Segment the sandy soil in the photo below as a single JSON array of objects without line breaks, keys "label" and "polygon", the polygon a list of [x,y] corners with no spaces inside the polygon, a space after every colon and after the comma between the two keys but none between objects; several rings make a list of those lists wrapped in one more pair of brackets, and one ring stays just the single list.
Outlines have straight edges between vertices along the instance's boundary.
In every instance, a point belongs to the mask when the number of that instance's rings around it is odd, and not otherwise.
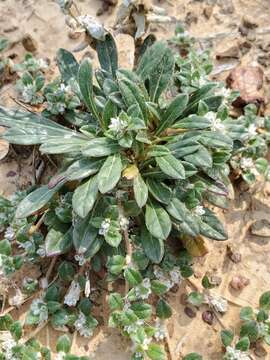
[{"label": "sandy soil", "polygon": [[[201,314],[204,309],[196,310],[196,316],[192,320],[184,312],[184,307],[180,301],[181,295],[191,289],[188,284],[183,284],[176,293],[170,294],[169,301],[175,311],[169,322],[170,342],[173,360],[181,359],[183,355],[195,351],[200,353],[205,360],[217,360],[222,358],[219,333],[223,325],[229,328],[238,329],[239,323],[239,306],[251,305],[256,307],[260,294],[270,288],[270,260],[268,255],[270,250],[270,237],[264,238],[251,235],[249,228],[254,220],[270,218],[270,187],[264,187],[263,193],[253,189],[253,193],[238,190],[229,210],[220,214],[226,222],[229,233],[229,239],[225,244],[207,240],[209,252],[204,258],[196,258],[194,284],[200,288],[201,279],[207,270],[212,275],[220,276],[222,281],[216,292],[231,301],[228,313],[211,326],[202,321]],[[270,94],[269,86],[270,74],[269,46],[266,52],[261,49],[270,44],[269,0],[210,0],[206,1],[192,0],[163,0],[155,3],[165,7],[170,15],[184,22],[188,31],[199,40],[202,47],[213,47],[213,57],[235,47],[237,55],[216,62],[216,75],[223,79],[227,76],[228,72],[220,72],[223,68],[230,69],[239,64],[261,64],[265,74],[265,91],[268,98]],[[68,31],[58,7],[52,0],[0,0],[0,35],[7,36],[14,44],[8,54],[15,54],[15,61],[20,61],[25,51],[20,41],[25,34],[31,34],[38,44],[36,55],[47,58],[54,64],[56,51],[60,46],[72,51],[81,40],[71,40],[68,36]],[[91,341],[75,338],[73,344],[73,353],[89,355],[96,360],[126,360],[130,358],[129,345],[118,333],[101,325]],[[32,180],[32,172],[14,160],[0,163],[0,192],[5,195],[12,193],[17,186]],[[240,274],[250,279],[250,284],[240,292],[230,291],[229,282],[234,274]],[[56,338],[61,334],[51,329],[45,329],[37,336],[42,342],[54,348]],[[120,42],[123,63],[131,64],[132,43],[125,36]],[[95,15],[101,4],[98,0],[79,1],[79,6],[83,12]],[[248,34],[248,38],[239,34],[238,29],[244,16],[258,26]],[[168,37],[173,33],[174,25],[152,26],[158,37]],[[9,95],[13,91],[9,84],[0,91],[0,103],[14,105]],[[229,260],[226,254],[228,244],[242,255],[242,261],[236,264]],[[112,23],[114,14],[105,14],[99,18],[108,26]],[[100,305],[100,315],[108,315],[105,307]],[[17,315],[23,319],[27,303]],[[247,42],[249,51],[239,51]],[[265,348],[268,353],[262,359],[270,359],[270,349]],[[23,160],[31,165],[31,160],[29,155]],[[12,177],[10,171],[15,173]]]}]

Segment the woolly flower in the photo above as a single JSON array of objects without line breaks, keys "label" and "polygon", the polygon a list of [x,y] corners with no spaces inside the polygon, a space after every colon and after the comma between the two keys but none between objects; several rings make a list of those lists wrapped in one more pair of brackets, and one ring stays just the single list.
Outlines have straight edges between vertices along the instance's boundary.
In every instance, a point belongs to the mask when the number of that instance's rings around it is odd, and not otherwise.
[{"label": "woolly flower", "polygon": [[46,252],[45,245],[41,245],[37,250],[37,254],[41,257],[45,257],[46,256]]},{"label": "woolly flower", "polygon": [[253,137],[257,135],[257,128],[255,124],[251,124],[247,129],[248,135],[249,138]]},{"label": "woolly flower", "polygon": [[126,230],[128,229],[129,221],[126,217],[122,216],[119,218],[119,223],[120,227],[122,230]]},{"label": "woolly flower", "polygon": [[106,218],[102,223],[100,228],[99,230],[99,234],[104,236],[105,235],[106,235],[109,229],[111,221],[109,218]]},{"label": "woolly flower", "polygon": [[166,286],[169,291],[174,285],[181,283],[182,277],[179,268],[175,267],[167,273],[157,266],[155,266],[154,269],[154,274],[159,281],[164,285]]},{"label": "woolly flower", "polygon": [[24,100],[24,101],[28,103],[32,101],[34,97],[36,90],[36,88],[34,84],[28,84],[24,86],[23,85],[22,93],[22,97]]},{"label": "woolly flower", "polygon": [[242,158],[240,162],[240,166],[243,170],[248,171],[250,171],[254,176],[258,176],[259,174],[259,173],[255,167],[255,165],[252,158]]},{"label": "woolly flower", "polygon": [[136,333],[136,332],[140,326],[141,327],[144,323],[144,321],[140,319],[138,320],[134,323],[133,324],[124,326],[124,331],[128,333],[129,334]]},{"label": "woolly flower", "polygon": [[194,213],[199,216],[201,216],[205,214],[205,210],[204,210],[203,206],[199,205],[194,208]]},{"label": "woolly flower", "polygon": [[149,345],[151,342],[151,338],[146,338],[143,340],[142,346],[143,350],[146,350],[144,351],[148,350]]},{"label": "woolly flower", "polygon": [[161,322],[160,319],[156,319],[155,327],[156,331],[154,335],[154,336],[157,341],[163,341],[166,336],[166,327],[164,323],[165,322]]},{"label": "woolly flower", "polygon": [[81,291],[79,283],[77,281],[73,280],[70,286],[68,291],[65,296],[64,301],[65,304],[69,306],[75,306],[79,300]]},{"label": "woolly flower", "polygon": [[15,233],[14,229],[10,226],[6,229],[4,236],[4,238],[10,241],[12,241],[15,237]]},{"label": "woolly flower", "polygon": [[215,95],[219,96],[223,96],[225,99],[226,100],[231,94],[231,90],[227,88],[223,87],[220,87],[215,90]]},{"label": "woolly flower", "polygon": [[215,113],[212,111],[211,111],[206,114],[205,113],[205,117],[211,122],[211,127],[212,131],[219,131],[223,132],[225,131],[225,127],[221,120],[216,117],[216,113]]},{"label": "woolly flower", "polygon": [[119,118],[120,117],[115,117],[117,118],[111,118],[111,123],[110,121],[109,129],[113,131],[114,133],[119,134],[121,135],[123,131],[124,131],[127,126],[127,123]]},{"label": "woolly flower", "polygon": [[39,324],[48,320],[48,311],[46,303],[41,299],[36,299],[32,302],[30,310],[34,316],[39,316]]},{"label": "woolly flower", "polygon": [[224,313],[228,310],[228,305],[227,300],[218,295],[212,293],[208,295],[206,295],[206,303],[207,303],[213,307],[217,312]]},{"label": "woolly flower", "polygon": [[81,26],[85,28],[90,35],[94,38],[98,40],[100,40],[104,39],[105,34],[105,30],[103,26],[98,22],[97,22],[95,18],[94,18],[89,15],[82,15],[77,18],[77,19]]},{"label": "woolly flower", "polygon": [[181,273],[179,269],[180,268],[174,267],[169,273],[171,280],[174,284],[179,284],[181,282],[182,278]]},{"label": "woolly flower", "polygon": [[74,325],[76,329],[80,334],[81,336],[88,337],[92,336],[93,332],[90,328],[87,327],[87,323],[86,316],[81,312],[80,312],[78,317],[74,324]]},{"label": "woolly flower", "polygon": [[138,285],[134,288],[136,297],[143,300],[149,299],[148,298],[151,294],[151,283],[149,278],[144,278],[141,284]]},{"label": "woolly flower", "polygon": [[243,352],[240,350],[235,349],[230,346],[227,346],[226,349],[226,353],[224,357],[224,360],[250,360],[250,357],[247,352]]},{"label": "woolly flower", "polygon": [[83,254],[76,254],[74,257],[74,259],[78,262],[80,266],[84,265],[86,262],[86,260]]}]

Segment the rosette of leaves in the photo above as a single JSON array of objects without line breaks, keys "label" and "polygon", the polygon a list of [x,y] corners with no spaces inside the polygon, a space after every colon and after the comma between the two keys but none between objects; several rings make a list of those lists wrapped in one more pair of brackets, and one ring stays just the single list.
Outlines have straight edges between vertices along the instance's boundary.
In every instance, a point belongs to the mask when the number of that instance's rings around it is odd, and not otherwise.
[{"label": "rosette of leaves", "polygon": [[44,98],[40,91],[43,87],[45,82],[45,78],[43,74],[39,72],[34,76],[33,76],[28,72],[24,72],[21,77],[16,83],[16,88],[19,94],[21,99],[24,103],[28,103],[32,105],[35,105],[40,104],[43,102]]},{"label": "rosette of leaves", "polygon": [[[89,112],[89,119],[87,124],[75,130],[61,125],[37,114],[0,108],[0,124],[8,128],[3,137],[11,143],[25,145],[41,144],[40,151],[47,154],[62,155],[65,159],[59,172],[50,182],[31,193],[19,204],[16,215],[19,219],[43,212],[50,200],[60,192],[64,185],[72,182],[76,186],[72,200],[74,215],[73,223],[69,231],[73,239],[74,246],[77,252],[93,256],[104,243],[116,248],[121,244],[123,229],[120,224],[123,217],[131,218],[128,231],[141,234],[141,243],[143,248],[152,247],[159,255],[157,261],[161,260],[165,240],[171,236],[176,237],[187,236],[193,238],[203,235],[218,240],[226,240],[227,236],[223,226],[213,212],[207,208],[205,200],[225,198],[228,192],[226,186],[227,181],[226,164],[233,146],[231,138],[218,131],[211,130],[211,121],[206,117],[198,114],[200,103],[205,98],[211,111],[217,111],[220,104],[215,101],[211,102],[211,94],[216,84],[208,84],[190,94],[183,93],[171,98],[168,90],[173,81],[175,65],[173,54],[164,42],[158,42],[148,48],[142,57],[136,70],[132,71],[118,68],[117,52],[113,37],[107,33],[105,41],[96,42],[101,68],[95,71],[96,85],[93,78],[94,72],[90,61],[86,58],[79,66],[71,53],[59,63],[61,73],[67,77],[76,75],[82,100],[81,109]],[[105,232],[100,231],[105,220],[110,223]]]}]

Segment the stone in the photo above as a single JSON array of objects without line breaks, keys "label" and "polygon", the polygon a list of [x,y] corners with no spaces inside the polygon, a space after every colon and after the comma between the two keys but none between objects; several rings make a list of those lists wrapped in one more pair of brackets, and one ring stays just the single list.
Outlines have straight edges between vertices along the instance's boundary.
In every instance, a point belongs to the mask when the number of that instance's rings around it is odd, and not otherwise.
[{"label": "stone", "polygon": [[191,308],[186,306],[184,309],[185,314],[189,317],[191,318],[195,318],[196,316],[196,312]]},{"label": "stone", "polygon": [[210,19],[213,13],[213,6],[209,5],[205,7],[203,11],[203,15],[207,18],[205,19]]},{"label": "stone", "polygon": [[22,39],[22,44],[25,49],[26,50],[33,53],[33,52],[37,51],[38,45],[37,46],[37,41],[29,34],[25,34]]},{"label": "stone", "polygon": [[257,220],[253,223],[252,224],[250,228],[251,234],[254,235],[262,237],[269,237],[270,239],[270,222],[266,219],[260,219],[262,220]]},{"label": "stone", "polygon": [[208,324],[211,325],[213,324],[214,316],[213,312],[208,310],[207,310],[203,312],[202,315],[202,320]]}]

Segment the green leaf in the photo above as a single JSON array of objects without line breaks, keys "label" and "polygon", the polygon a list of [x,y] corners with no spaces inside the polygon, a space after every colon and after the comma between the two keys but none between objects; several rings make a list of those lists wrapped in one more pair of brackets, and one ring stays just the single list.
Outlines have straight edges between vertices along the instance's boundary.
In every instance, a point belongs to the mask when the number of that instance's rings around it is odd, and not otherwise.
[{"label": "green leaf", "polygon": [[108,32],[105,36],[105,40],[98,40],[96,43],[96,49],[101,67],[103,69],[109,72],[110,73],[115,77],[116,71],[118,67],[118,57],[116,45],[113,36],[109,33]]},{"label": "green leaf", "polygon": [[83,179],[87,177],[97,173],[101,167],[103,160],[100,160],[83,158],[81,159],[76,161],[71,165],[70,165],[64,173],[64,175],[68,181],[79,180]]},{"label": "green leaf", "polygon": [[152,360],[165,360],[166,358],[164,351],[160,346],[161,345],[155,344],[150,344],[146,352],[147,356]]},{"label": "green leaf", "polygon": [[135,198],[137,205],[141,208],[146,204],[148,197],[148,189],[141,175],[139,173],[133,180],[133,189]]},{"label": "green leaf", "polygon": [[107,263],[107,265],[109,272],[115,275],[117,275],[121,273],[124,268],[126,264],[126,261],[124,257],[120,255],[116,255],[111,257],[110,257]]},{"label": "green leaf", "polygon": [[64,253],[69,250],[72,244],[71,230],[70,230],[65,234],[52,228],[53,229],[50,229],[46,236],[45,241],[45,246],[46,256],[53,256],[58,255]]},{"label": "green leaf", "polygon": [[50,189],[49,189],[47,185],[42,186],[29,194],[20,202],[17,208],[16,213],[16,218],[25,218],[39,210],[43,207],[50,201],[54,194],[58,191],[62,184],[62,183]]},{"label": "green leaf", "polygon": [[264,293],[260,296],[259,302],[260,308],[268,311],[269,309],[270,311],[270,291],[268,291]]},{"label": "green leaf", "polygon": [[201,144],[209,148],[219,149],[226,149],[231,150],[233,145],[233,143],[232,139],[228,136],[220,132],[216,131],[210,131],[212,132],[205,131],[207,132],[203,132],[201,137],[199,141]]},{"label": "green leaf", "polygon": [[73,194],[72,203],[73,209],[81,218],[85,218],[91,210],[92,209],[97,197],[98,193],[98,181],[97,176],[94,176],[91,178],[83,184],[76,188],[75,192]]},{"label": "green leaf", "polygon": [[103,194],[110,191],[115,187],[119,180],[121,176],[122,166],[121,158],[119,154],[114,154],[116,155],[109,156],[104,163],[98,174],[98,187],[99,191]]},{"label": "green leaf", "polygon": [[137,72],[144,81],[149,80],[149,92],[151,101],[157,102],[159,98],[162,93],[167,87],[169,83],[172,79],[174,67],[174,58],[173,53],[171,49],[167,47],[166,43],[162,42],[157,42],[147,49],[142,57],[138,67]]},{"label": "green leaf", "polygon": [[0,254],[7,255],[5,256],[10,256],[12,253],[12,249],[10,241],[6,239],[4,239],[0,241]]},{"label": "green leaf", "polygon": [[146,230],[148,229],[144,228],[143,227],[141,234],[140,239],[141,237],[141,244],[144,251],[147,257],[154,263],[160,263],[164,255],[164,243],[162,239],[157,238],[153,237],[151,233]]},{"label": "green leaf", "polygon": [[156,134],[157,135],[161,134],[164,130],[168,128],[175,123],[175,122],[181,115],[187,105],[188,101],[188,95],[184,94],[180,94],[175,97],[175,98],[169,105],[161,119],[161,121],[157,129]]},{"label": "green leaf", "polygon": [[209,209],[205,209],[205,214],[201,216],[201,220],[199,224],[200,226],[200,234],[212,239],[217,240],[223,241],[228,239],[228,237],[227,233],[224,228],[222,223],[220,221]]},{"label": "green leaf", "polygon": [[111,311],[118,310],[122,310],[124,306],[124,302],[121,295],[118,293],[113,293],[109,295],[109,299],[108,300]]},{"label": "green leaf", "polygon": [[243,307],[240,311],[240,319],[245,321],[252,320],[254,316],[253,310],[252,307],[246,306],[248,307]]},{"label": "green leaf", "polygon": [[57,64],[62,77],[63,81],[67,83],[70,79],[75,78],[76,80],[78,72],[79,68],[79,65],[72,53],[64,49],[60,48],[57,53]]},{"label": "green leaf", "polygon": [[99,117],[97,109],[95,104],[93,88],[93,72],[92,65],[89,59],[84,59],[82,63],[80,65],[78,73],[78,81],[81,93],[84,101],[89,110],[96,119],[99,119]]},{"label": "green leaf", "polygon": [[162,299],[160,299],[157,304],[156,311],[157,316],[162,319],[167,319],[171,317],[172,315],[172,310],[168,303],[164,300]]},{"label": "green leaf", "polygon": [[59,154],[78,153],[85,147],[88,145],[89,141],[88,139],[83,139],[74,136],[69,138],[66,138],[62,136],[57,136],[59,137],[52,137],[46,141],[41,145],[39,149],[42,153],[51,154]]},{"label": "green leaf", "polygon": [[205,129],[211,127],[211,121],[208,119],[202,116],[192,115],[190,115],[186,118],[182,119],[174,124],[173,127],[173,128],[180,129]]},{"label": "green leaf", "polygon": [[158,165],[162,171],[163,172],[167,175],[174,179],[184,179],[185,177],[185,170],[181,162],[172,155],[169,155],[161,157],[156,157],[155,159]]},{"label": "green leaf", "polygon": [[246,336],[242,337],[236,344],[235,347],[237,350],[244,351],[244,352],[249,350],[250,345],[250,341],[248,337]]},{"label": "green leaf", "polygon": [[150,203],[146,205],[145,221],[148,231],[155,237],[159,239],[164,239],[164,240],[169,236],[171,229],[171,221],[169,216],[167,213],[161,206]]},{"label": "green leaf", "polygon": [[150,319],[151,317],[152,311],[152,307],[150,304],[142,303],[133,303],[131,306],[131,308],[139,319]]},{"label": "green leaf", "polygon": [[68,335],[65,334],[58,337],[56,345],[56,348],[57,352],[61,352],[68,353],[70,351],[71,347],[71,341]]},{"label": "green leaf", "polygon": [[82,153],[84,156],[95,157],[101,157],[110,155],[115,153],[119,151],[119,146],[117,142],[112,140],[105,137],[99,137],[101,138],[97,138],[89,140],[88,141],[87,145],[82,149]]},{"label": "green leaf", "polygon": [[193,291],[195,292],[191,292],[188,296],[187,301],[191,304],[197,307],[199,307],[204,302],[204,298],[203,294]]},{"label": "green leaf", "polygon": [[184,156],[184,159],[197,167],[202,168],[208,168],[212,167],[212,163],[213,163],[211,154],[209,152],[204,146],[200,146],[196,151],[191,154],[187,155]]},{"label": "green leaf", "polygon": [[258,339],[259,333],[258,325],[256,321],[252,320],[248,321],[247,321],[241,326],[240,333],[240,337],[248,336],[247,337],[251,340],[249,341],[254,342]]},{"label": "green leaf", "polygon": [[186,354],[188,355],[184,356],[183,360],[203,360],[203,357],[197,353],[189,353],[191,354]]},{"label": "green leaf", "polygon": [[162,203],[167,205],[171,200],[172,194],[170,187],[169,187],[163,183],[150,178],[148,178],[147,181],[147,186],[152,196],[158,201]]},{"label": "green leaf", "polygon": [[96,248],[97,238],[97,236],[98,230],[91,225],[89,216],[84,219],[79,220],[75,223],[73,231],[73,243],[75,248],[78,253],[85,253],[85,252],[93,247]]},{"label": "green leaf", "polygon": [[159,296],[160,296],[166,293],[167,291],[168,293],[168,287],[163,283],[158,280],[153,280],[151,283],[151,289],[153,292],[155,294]]},{"label": "green leaf", "polygon": [[171,199],[171,203],[167,206],[167,210],[169,214],[180,222],[179,226],[184,233],[196,237],[199,233],[199,226],[197,221],[190,211],[186,208],[185,204],[176,198]]},{"label": "green leaf", "polygon": [[60,276],[61,280],[68,281],[72,281],[74,277],[75,273],[75,269],[72,263],[67,261],[62,261],[58,268],[59,278]]},{"label": "green leaf", "polygon": [[147,156],[148,158],[152,157],[165,156],[170,154],[170,151],[166,146],[162,145],[153,145],[148,148]]},{"label": "green leaf", "polygon": [[232,343],[234,335],[232,331],[230,330],[222,330],[221,333],[221,340],[224,346],[225,347],[230,346]]},{"label": "green leaf", "polygon": [[15,340],[18,341],[22,336],[23,331],[22,326],[20,322],[21,321],[16,321],[12,323],[9,329],[10,332]]},{"label": "green leaf", "polygon": [[10,326],[11,327],[13,323],[13,319],[10,314],[5,314],[7,315],[0,316],[0,331],[6,331],[10,330]]},{"label": "green leaf", "polygon": [[133,287],[139,285],[142,281],[143,279],[139,271],[136,270],[131,268],[126,268],[124,271],[124,277],[131,287]]}]

